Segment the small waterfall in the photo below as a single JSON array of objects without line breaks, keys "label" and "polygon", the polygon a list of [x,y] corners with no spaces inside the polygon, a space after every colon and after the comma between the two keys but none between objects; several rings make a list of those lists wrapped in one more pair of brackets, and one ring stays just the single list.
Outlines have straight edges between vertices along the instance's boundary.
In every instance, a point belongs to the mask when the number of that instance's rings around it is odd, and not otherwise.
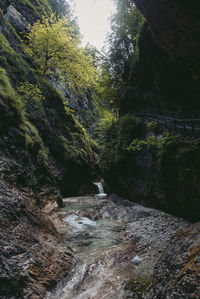
[{"label": "small waterfall", "polygon": [[106,198],[107,194],[105,193],[104,192],[103,186],[101,182],[97,182],[95,183],[94,183],[98,188],[99,193],[95,195],[97,197],[101,199]]},{"label": "small waterfall", "polygon": [[98,187],[99,193],[100,194],[104,194],[103,184],[102,186],[101,182],[98,183],[96,183],[94,184]]}]

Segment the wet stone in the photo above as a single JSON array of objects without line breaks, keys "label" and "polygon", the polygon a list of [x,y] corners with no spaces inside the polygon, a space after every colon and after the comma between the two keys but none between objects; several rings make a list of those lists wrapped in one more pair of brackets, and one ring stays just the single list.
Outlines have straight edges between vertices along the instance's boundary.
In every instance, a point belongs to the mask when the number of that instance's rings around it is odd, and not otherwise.
[{"label": "wet stone", "polygon": [[187,223],[182,220],[159,211],[140,206],[136,204],[128,203],[120,198],[115,199],[114,197],[99,200],[97,197],[78,197],[64,199],[65,207],[58,211],[56,217],[52,215],[52,220],[62,215],[61,220],[63,224],[61,231],[66,242],[70,241],[70,245],[75,254],[76,262],[73,268],[70,275],[58,285],[56,289],[46,295],[46,299],[103,299],[112,299],[142,298],[147,290],[152,279],[154,267],[161,255],[161,252],[167,248],[169,240],[180,228],[187,227]]}]

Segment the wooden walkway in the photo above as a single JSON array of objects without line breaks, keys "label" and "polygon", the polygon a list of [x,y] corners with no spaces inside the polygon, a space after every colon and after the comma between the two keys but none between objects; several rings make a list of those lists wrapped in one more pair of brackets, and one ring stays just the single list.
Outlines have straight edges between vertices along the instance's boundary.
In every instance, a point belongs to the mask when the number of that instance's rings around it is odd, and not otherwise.
[{"label": "wooden walkway", "polygon": [[135,115],[147,122],[155,121],[158,125],[161,130],[166,130],[174,131],[181,134],[188,135],[192,135],[200,137],[200,118],[196,117],[193,115],[189,114],[188,113],[186,118],[185,115],[174,116],[172,115],[163,115],[145,112],[137,112]]}]

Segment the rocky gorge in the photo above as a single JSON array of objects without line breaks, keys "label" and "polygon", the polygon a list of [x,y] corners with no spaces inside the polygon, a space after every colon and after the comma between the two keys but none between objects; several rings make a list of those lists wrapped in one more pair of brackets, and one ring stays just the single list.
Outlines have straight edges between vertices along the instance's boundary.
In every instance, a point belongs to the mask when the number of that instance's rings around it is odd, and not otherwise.
[{"label": "rocky gorge", "polygon": [[[158,296],[153,293],[161,288],[159,282],[155,282],[150,290],[148,288],[152,281],[153,269],[163,251],[168,251],[168,243],[171,238],[177,231],[182,230],[182,234],[188,232],[188,223],[182,220],[159,211],[143,207],[128,201],[115,195],[99,201],[98,197],[88,197],[68,198],[64,199],[65,207],[59,210],[49,204],[46,209],[51,216],[52,221],[59,232],[63,234],[65,242],[69,243],[75,258],[75,262],[70,273],[56,288],[53,292],[48,293],[46,298],[52,299],[59,298],[165,298],[163,293],[165,281],[165,278],[160,292]],[[193,289],[189,290],[181,283],[173,288],[169,293],[169,298],[175,298],[178,287],[180,297],[190,298],[199,296],[198,283],[198,277],[193,277]],[[183,263],[181,252],[177,252],[177,259]],[[198,268],[198,259],[196,265]]]},{"label": "rocky gorge", "polygon": [[[199,141],[190,142],[180,139],[174,144],[168,144],[157,160],[157,155],[159,151],[151,148],[135,154],[126,150],[133,138],[145,138],[148,134],[144,123],[127,114],[151,99],[144,94],[153,95],[151,104],[154,110],[164,106],[165,112],[172,107],[178,111],[188,109],[198,110],[199,80],[199,42],[197,37],[199,32],[198,4],[193,0],[189,6],[186,2],[174,1],[134,1],[146,18],[139,40],[140,59],[136,64],[131,79],[132,89],[127,88],[126,100],[120,98],[119,108],[120,114],[119,126],[113,121],[113,128],[100,143],[107,142],[101,149],[91,136],[96,126],[94,123],[99,116],[94,104],[90,90],[81,96],[67,90],[56,89],[50,78],[41,77],[36,64],[26,53],[26,41],[24,37],[28,30],[28,24],[33,24],[43,16],[63,13],[70,16],[69,4],[65,1],[39,0],[0,0],[0,299],[27,298],[35,299],[44,298],[51,299],[64,298],[98,298],[164,298],[200,298],[200,262],[199,185]],[[34,103],[30,100],[24,109],[23,99],[18,92],[19,83],[27,81],[39,87],[46,100],[41,103]],[[96,196],[97,191],[93,181],[101,178],[102,174],[105,182],[104,186],[108,195],[106,199]],[[176,82],[170,75],[175,71]],[[166,72],[172,80],[166,80]],[[134,101],[140,97],[139,105]],[[175,92],[176,84],[180,89]],[[143,78],[143,84],[137,84]],[[181,104],[182,94],[185,98]],[[170,99],[173,105],[165,100]],[[65,106],[69,101],[69,108]]]}]

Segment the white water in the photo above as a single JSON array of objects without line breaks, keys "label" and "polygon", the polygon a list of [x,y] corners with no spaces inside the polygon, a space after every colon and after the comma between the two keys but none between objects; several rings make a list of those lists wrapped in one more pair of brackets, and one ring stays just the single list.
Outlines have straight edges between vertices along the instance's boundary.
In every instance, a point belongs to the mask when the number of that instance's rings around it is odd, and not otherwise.
[{"label": "white water", "polygon": [[99,193],[94,196],[98,197],[100,199],[106,198],[107,196],[106,192],[105,194],[104,191],[103,186],[101,182],[96,182],[98,183],[94,183],[98,188]]},{"label": "white water", "polygon": [[72,227],[79,230],[85,229],[85,226],[95,226],[97,225],[95,221],[93,221],[86,217],[81,217],[74,214],[72,214],[62,220],[67,223]]},{"label": "white water", "polygon": [[[57,228],[63,234],[64,242],[70,245],[75,259],[72,267],[66,278],[61,281],[52,292],[48,292],[45,299],[113,299],[144,298],[145,292],[149,285],[155,264],[161,253],[168,245],[169,240],[176,231],[185,224],[179,220],[162,212],[146,208],[135,204],[128,207],[121,205],[117,205],[108,200],[100,200],[94,197],[79,197],[64,199],[65,207],[55,213],[59,220]],[[104,192],[101,188],[99,191]]]}]

